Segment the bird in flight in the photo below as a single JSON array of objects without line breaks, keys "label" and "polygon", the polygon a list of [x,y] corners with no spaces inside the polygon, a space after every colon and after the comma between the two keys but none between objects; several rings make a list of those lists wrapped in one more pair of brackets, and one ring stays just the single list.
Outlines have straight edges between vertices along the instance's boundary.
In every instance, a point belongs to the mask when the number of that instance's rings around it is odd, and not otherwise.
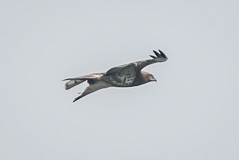
[{"label": "bird in flight", "polygon": [[168,59],[166,55],[160,50],[157,50],[160,52],[158,52],[154,50],[153,51],[155,55],[150,55],[151,59],[139,61],[119,66],[111,68],[105,73],[95,73],[88,75],[83,76],[74,78],[70,78],[64,79],[64,81],[68,81],[65,85],[65,89],[68,90],[73,87],[86,81],[87,81],[89,85],[80,96],[76,97],[73,102],[74,102],[87,95],[96,91],[100,89],[111,87],[129,87],[138,86],[149,82],[156,81],[156,80],[153,75],[147,72],[141,70],[145,67],[151,64],[159,62],[163,62],[167,60]]}]

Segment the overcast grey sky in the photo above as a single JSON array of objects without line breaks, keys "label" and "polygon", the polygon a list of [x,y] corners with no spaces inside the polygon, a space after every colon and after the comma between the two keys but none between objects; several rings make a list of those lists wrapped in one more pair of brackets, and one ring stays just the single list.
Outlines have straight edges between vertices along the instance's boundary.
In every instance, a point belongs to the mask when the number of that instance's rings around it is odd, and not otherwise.
[{"label": "overcast grey sky", "polygon": [[[239,155],[239,48],[239,17],[239,2],[235,0],[208,0],[192,1],[186,0],[148,1],[92,1],[70,0],[65,1],[53,0],[0,0],[0,51],[1,55],[0,62],[1,87],[0,92],[0,160],[7,160],[100,160],[149,160],[239,160]],[[98,72],[104,72],[110,68],[119,65],[139,60],[147,59],[154,49],[162,49],[170,59],[166,62],[152,65],[143,69],[155,75],[159,83],[149,83],[139,87],[119,89],[111,88],[98,91],[74,103],[72,101],[87,85],[83,84],[69,91],[64,90],[63,78],[78,76]]]}]

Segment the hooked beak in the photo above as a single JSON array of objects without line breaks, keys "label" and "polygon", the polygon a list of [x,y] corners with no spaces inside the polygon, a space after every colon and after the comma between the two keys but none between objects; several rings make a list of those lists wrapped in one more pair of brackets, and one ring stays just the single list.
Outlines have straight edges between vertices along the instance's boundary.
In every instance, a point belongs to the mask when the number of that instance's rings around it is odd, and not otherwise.
[{"label": "hooked beak", "polygon": [[152,81],[157,82],[157,80],[153,77],[149,80]]}]

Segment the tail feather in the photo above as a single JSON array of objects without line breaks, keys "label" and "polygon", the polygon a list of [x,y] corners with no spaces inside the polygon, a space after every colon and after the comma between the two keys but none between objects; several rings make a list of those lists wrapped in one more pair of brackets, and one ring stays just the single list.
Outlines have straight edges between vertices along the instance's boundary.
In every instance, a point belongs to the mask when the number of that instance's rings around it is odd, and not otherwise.
[{"label": "tail feather", "polygon": [[72,79],[74,80],[69,79],[65,79],[70,81],[65,84],[65,89],[67,90],[75,86],[84,82],[86,80],[81,80],[77,79],[79,80],[76,80]]}]

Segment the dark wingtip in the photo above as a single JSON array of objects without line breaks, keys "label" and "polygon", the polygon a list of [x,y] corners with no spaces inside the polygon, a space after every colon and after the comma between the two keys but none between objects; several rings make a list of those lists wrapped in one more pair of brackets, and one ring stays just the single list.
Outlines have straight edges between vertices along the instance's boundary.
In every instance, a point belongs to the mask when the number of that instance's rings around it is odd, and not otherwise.
[{"label": "dark wingtip", "polygon": [[164,53],[164,52],[159,49],[158,50],[162,56],[162,57],[167,58],[167,57]]},{"label": "dark wingtip", "polygon": [[82,98],[84,95],[81,95],[79,96],[72,101],[74,102]]},{"label": "dark wingtip", "polygon": [[154,54],[158,57],[160,57],[160,55],[157,51],[153,50]]},{"label": "dark wingtip", "polygon": [[163,52],[163,50],[162,52],[159,48],[158,50],[162,55]]},{"label": "dark wingtip", "polygon": [[65,78],[67,79],[61,80],[63,81],[72,80],[69,78]]},{"label": "dark wingtip", "polygon": [[156,57],[152,55],[148,55],[154,59],[156,58]]}]

